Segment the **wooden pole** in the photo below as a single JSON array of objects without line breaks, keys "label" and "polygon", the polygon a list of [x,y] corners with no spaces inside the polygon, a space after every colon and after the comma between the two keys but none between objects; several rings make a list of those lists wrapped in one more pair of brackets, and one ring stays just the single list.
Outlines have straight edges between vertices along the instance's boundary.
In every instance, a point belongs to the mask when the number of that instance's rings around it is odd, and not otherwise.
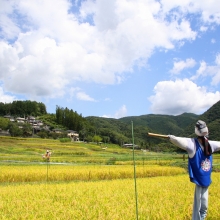
[{"label": "wooden pole", "polygon": [[169,138],[168,135],[157,134],[155,133],[149,133],[148,131],[148,135],[153,137],[164,138]]}]

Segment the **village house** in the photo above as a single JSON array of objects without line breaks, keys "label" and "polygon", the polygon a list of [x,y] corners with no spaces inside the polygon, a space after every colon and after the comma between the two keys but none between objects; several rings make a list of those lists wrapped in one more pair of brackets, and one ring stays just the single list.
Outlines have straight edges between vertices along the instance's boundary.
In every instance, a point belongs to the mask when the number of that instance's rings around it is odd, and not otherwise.
[{"label": "village house", "polygon": [[16,121],[15,120],[15,118],[14,117],[9,115],[5,115],[4,118],[6,118],[10,120],[12,122]]},{"label": "village house", "polygon": [[69,137],[74,141],[79,141],[79,135],[76,131],[70,130],[65,131],[67,132],[67,136]]},{"label": "village house", "polygon": [[58,134],[62,134],[64,131],[61,129],[55,128],[57,129],[53,129],[52,131]]},{"label": "village house", "polygon": [[17,123],[25,123],[26,121],[26,119],[25,118],[17,117],[16,119]]},{"label": "village house", "polygon": [[25,118],[19,117],[16,118],[16,120],[13,116],[7,115],[5,115],[4,118],[8,118],[11,122],[15,122],[19,123],[19,128],[23,129],[22,123],[28,123],[32,126],[33,132],[34,133],[36,134],[42,130],[48,131],[49,132],[53,132],[57,134],[67,133],[67,137],[69,137],[73,140],[71,141],[79,141],[79,135],[76,131],[70,130],[65,131],[61,129],[57,128],[56,128],[51,131],[49,126],[44,124],[43,121],[39,120],[38,120],[33,116],[29,116]]},{"label": "village house", "polygon": [[[123,144],[123,147],[128,148],[133,148],[133,144]],[[134,148],[139,149],[141,148],[137,145],[134,145]]]}]

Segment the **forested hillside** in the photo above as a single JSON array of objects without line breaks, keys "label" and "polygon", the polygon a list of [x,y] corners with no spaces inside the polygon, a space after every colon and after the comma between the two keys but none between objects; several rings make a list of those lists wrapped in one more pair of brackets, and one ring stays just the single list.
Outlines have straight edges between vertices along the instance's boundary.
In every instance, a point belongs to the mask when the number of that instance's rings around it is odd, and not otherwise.
[{"label": "forested hillside", "polygon": [[177,116],[167,115],[157,115],[152,114],[126,117],[118,119],[89,116],[91,117],[83,117],[74,110],[57,106],[55,114],[48,114],[44,104],[30,101],[15,101],[12,103],[5,104],[0,102],[0,115],[2,116],[0,122],[0,128],[5,130],[10,128],[13,124],[11,122],[7,122],[3,116],[7,114],[14,116],[28,116],[32,115],[41,120],[46,124],[50,126],[50,129],[59,128],[66,130],[70,129],[78,132],[80,136],[80,140],[87,141],[101,141],[105,143],[113,143],[122,146],[127,143],[132,143],[132,125],[133,127],[134,135],[133,135],[135,144],[140,146],[141,148],[160,151],[174,151],[179,150],[166,140],[159,138],[153,138],[148,136],[147,133],[150,132],[165,134],[171,134],[179,136],[192,137],[194,136],[194,125],[198,119],[204,120],[208,125],[210,133],[210,139],[216,140],[220,140],[220,101],[215,104],[209,109],[207,111],[200,115],[189,113],[185,113]]},{"label": "forested hillside", "polygon": [[165,151],[175,151],[179,150],[165,140],[160,138],[153,138],[148,136],[147,133],[151,132],[163,134],[171,134],[179,136],[191,137],[195,136],[194,132],[194,128],[196,121],[200,119],[205,121],[207,123],[210,133],[210,139],[216,140],[220,140],[220,100],[204,113],[200,115],[189,113],[184,113],[180,115],[176,116],[168,115],[157,115],[151,114],[147,115],[126,117],[118,119],[111,119],[96,117],[86,117],[87,121],[91,124],[96,126],[96,130],[97,134],[102,135],[106,135],[108,131],[110,133],[113,131],[118,134],[116,139],[116,143],[120,144],[120,142],[132,142],[131,129],[132,128],[131,123],[133,123],[135,143],[141,146],[142,148]]},{"label": "forested hillside", "polygon": [[192,122],[198,119],[198,115],[197,115],[190,113],[185,113],[177,116],[167,115],[157,115],[153,114],[145,115],[134,117],[126,117],[119,119],[119,120],[128,124],[132,121],[133,121],[134,125],[137,126],[143,126],[148,127],[151,131],[163,134],[173,134],[177,135],[181,134],[188,125]]},{"label": "forested hillside", "polygon": [[[199,119],[203,120],[206,122],[209,129],[209,139],[216,140],[220,140],[220,101],[219,101],[201,115],[200,114]],[[182,135],[187,136],[194,136],[194,122],[192,122],[185,128],[183,133],[182,134]]]},{"label": "forested hillside", "polygon": [[86,120],[95,127],[96,133],[102,137],[105,136],[109,136],[111,142],[118,144],[128,143],[132,143],[132,124],[133,126],[135,144],[139,145],[142,148],[159,151],[163,150],[164,151],[177,150],[174,146],[163,139],[153,138],[148,136],[147,133],[151,132],[163,134],[168,134],[181,135],[189,124],[193,123],[197,120],[199,116],[194,114],[185,113],[179,116],[161,115],[155,115],[151,114],[147,115],[126,117],[118,119],[114,119],[95,117],[86,117]]},{"label": "forested hillside", "polygon": [[33,101],[28,100],[26,101],[14,101],[11,103],[4,103],[0,102],[0,116],[9,115],[17,116],[22,117],[31,115],[33,116],[37,116],[47,114],[46,107],[44,103]]}]

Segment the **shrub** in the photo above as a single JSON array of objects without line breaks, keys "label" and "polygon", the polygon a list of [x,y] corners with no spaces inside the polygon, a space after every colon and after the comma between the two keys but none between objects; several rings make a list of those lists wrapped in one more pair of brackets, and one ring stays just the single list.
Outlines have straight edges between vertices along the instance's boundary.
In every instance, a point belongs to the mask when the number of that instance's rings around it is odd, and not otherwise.
[{"label": "shrub", "polygon": [[65,142],[71,142],[71,139],[69,138],[60,138],[60,140],[59,138],[60,142],[64,143]]}]

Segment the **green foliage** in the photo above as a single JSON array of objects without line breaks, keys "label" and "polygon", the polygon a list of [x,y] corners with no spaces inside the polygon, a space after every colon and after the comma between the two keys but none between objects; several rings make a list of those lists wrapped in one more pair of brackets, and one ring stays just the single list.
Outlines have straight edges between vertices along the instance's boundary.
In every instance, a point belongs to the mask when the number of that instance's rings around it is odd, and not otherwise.
[{"label": "green foliage", "polygon": [[49,133],[47,131],[43,130],[42,130],[36,134],[41,138],[48,138],[49,137]]},{"label": "green foliage", "polygon": [[[86,165],[84,164],[104,164],[102,165],[111,164],[133,164],[133,155],[131,149],[121,147],[117,145],[112,144],[108,144],[101,146],[94,143],[72,142],[68,138],[68,142],[61,142],[60,140],[33,138],[7,137],[0,136],[0,153],[2,156],[0,159],[1,164],[8,160],[22,161],[37,163],[38,162],[42,162],[42,155],[49,149],[52,153],[51,162],[61,162]],[[138,164],[142,164],[144,159],[146,163],[151,163],[156,160],[179,160],[177,155],[165,154],[149,152],[144,152],[140,150],[135,150],[135,159]],[[61,140],[64,141],[65,139]]]},{"label": "green foliage", "polygon": [[3,130],[7,130],[9,127],[9,120],[5,118],[0,117],[0,128]]},{"label": "green foliage", "polygon": [[14,123],[10,123],[9,126],[9,133],[10,133],[12,137],[22,136],[23,132],[21,131],[23,130],[19,128],[18,124]]},{"label": "green foliage", "polygon": [[173,134],[177,135],[181,133],[187,125],[198,117],[197,115],[186,113],[178,116],[160,115],[145,115],[132,117],[128,117],[117,119],[106,118],[96,117],[86,117],[86,119],[93,128],[91,130],[102,137],[108,138],[111,143],[117,144],[121,146],[126,143],[132,143],[132,130],[131,132],[132,127],[131,122],[133,122],[134,132],[134,138],[135,144],[139,145],[141,148],[146,149],[156,150],[155,146],[165,141],[164,140],[156,138],[149,137],[147,134],[148,132],[152,132],[164,134]]},{"label": "green foliage", "polygon": [[220,119],[217,119],[212,122],[208,124],[209,132],[210,130],[209,138],[213,140],[220,141],[220,136],[219,132],[220,124]]},{"label": "green foliage", "polygon": [[[131,126],[124,123],[119,120],[121,119],[115,119],[96,117],[91,117],[86,117],[87,123],[91,125],[90,126],[88,130],[87,128],[87,134],[91,135],[96,134],[102,137],[102,138],[105,137],[105,139],[110,141],[112,143],[121,145],[121,144],[125,143],[129,143],[131,142],[131,129],[130,131]],[[130,137],[127,136],[129,136],[130,134]]]},{"label": "green foliage", "polygon": [[220,101],[219,101],[216,103],[201,116],[201,120],[203,120],[208,124],[216,120],[216,119],[220,119],[220,114],[219,116],[220,110]]},{"label": "green foliage", "polygon": [[30,124],[26,123],[22,124],[22,131],[23,135],[22,133],[23,137],[27,137],[32,135],[32,128]]},{"label": "green foliage", "polygon": [[167,115],[156,115],[152,114],[139,116],[126,117],[119,119],[119,120],[128,124],[132,121],[133,121],[134,126],[139,126],[148,127],[151,132],[155,132],[163,134],[173,134],[177,135],[182,133],[187,126],[193,121],[197,119],[199,117],[197,116],[198,115],[185,113],[177,116]]},{"label": "green foliage", "polygon": [[[58,125],[56,121],[56,115],[54,114],[46,114],[38,117],[40,118],[38,119],[42,120],[42,122],[46,125],[50,126],[50,128],[51,130],[58,127]],[[61,124],[60,127],[62,128]]]},{"label": "green foliage", "polygon": [[84,139],[86,142],[92,142],[93,141],[93,137],[89,135]]},{"label": "green foliage", "polygon": [[69,129],[70,130],[78,131],[78,132],[82,129],[83,129],[84,118],[75,111],[75,113],[72,109],[70,110],[67,108],[65,108],[65,109],[58,106],[56,106],[56,122],[61,125]]},{"label": "green foliage", "polygon": [[5,104],[1,102],[0,105],[0,114],[1,116],[8,115],[17,116],[21,116],[23,117],[28,115],[37,116],[42,115],[47,113],[45,104],[34,101],[26,100],[28,101],[14,101],[11,103],[5,103]]},{"label": "green foliage", "polygon": [[96,135],[93,137],[93,141],[97,143],[97,144],[102,141],[102,138],[100,136]]},{"label": "green foliage", "polygon": [[219,133],[220,117],[219,113],[220,111],[220,101],[219,101],[216,103],[203,114],[199,116],[196,120],[194,120],[187,126],[182,134],[184,136],[189,137],[193,137],[195,136],[194,129],[197,120],[201,120],[205,121],[208,127],[209,131],[209,139],[212,140],[220,140],[220,131]]},{"label": "green foliage", "polygon": [[[79,133],[81,140],[89,142],[95,141],[96,142],[113,143],[122,146],[123,144],[132,143],[133,140],[132,135],[132,126],[131,122],[133,123],[134,139],[135,144],[144,149],[152,151],[167,151],[176,152],[181,150],[168,143],[168,141],[161,138],[156,138],[148,136],[147,133],[150,132],[165,134],[172,134],[177,136],[190,137],[194,137],[194,125],[198,119],[204,120],[207,124],[210,132],[210,139],[215,140],[220,140],[219,126],[220,124],[220,118],[219,114],[220,110],[220,101],[215,104],[202,115],[197,115],[190,113],[185,113],[177,116],[167,115],[157,115],[151,114],[147,115],[126,117],[118,119],[97,117],[92,116],[83,118],[81,115],[71,109],[56,106],[56,114],[47,114],[46,109],[44,104],[30,101],[16,101],[8,104],[0,103],[0,115],[4,115],[7,113],[16,113],[14,114],[23,116],[29,113],[33,115],[38,115],[38,119],[42,120],[45,124],[50,126],[50,129],[57,128],[64,130],[73,130]],[[24,136],[30,134],[31,132],[30,128],[24,126],[25,133],[21,132],[17,124],[13,125],[6,119],[0,118],[0,127],[4,130],[10,128],[10,132],[12,136]],[[66,133],[58,134],[45,131],[40,131],[39,136],[43,138],[52,138],[54,139],[66,137]]]},{"label": "green foliage", "polygon": [[71,142],[71,139],[69,138],[60,138],[60,140],[59,138],[60,142],[64,143],[65,142]]},{"label": "green foliage", "polygon": [[116,161],[116,158],[114,157],[110,158],[109,159],[106,163],[106,165],[115,165]]}]

